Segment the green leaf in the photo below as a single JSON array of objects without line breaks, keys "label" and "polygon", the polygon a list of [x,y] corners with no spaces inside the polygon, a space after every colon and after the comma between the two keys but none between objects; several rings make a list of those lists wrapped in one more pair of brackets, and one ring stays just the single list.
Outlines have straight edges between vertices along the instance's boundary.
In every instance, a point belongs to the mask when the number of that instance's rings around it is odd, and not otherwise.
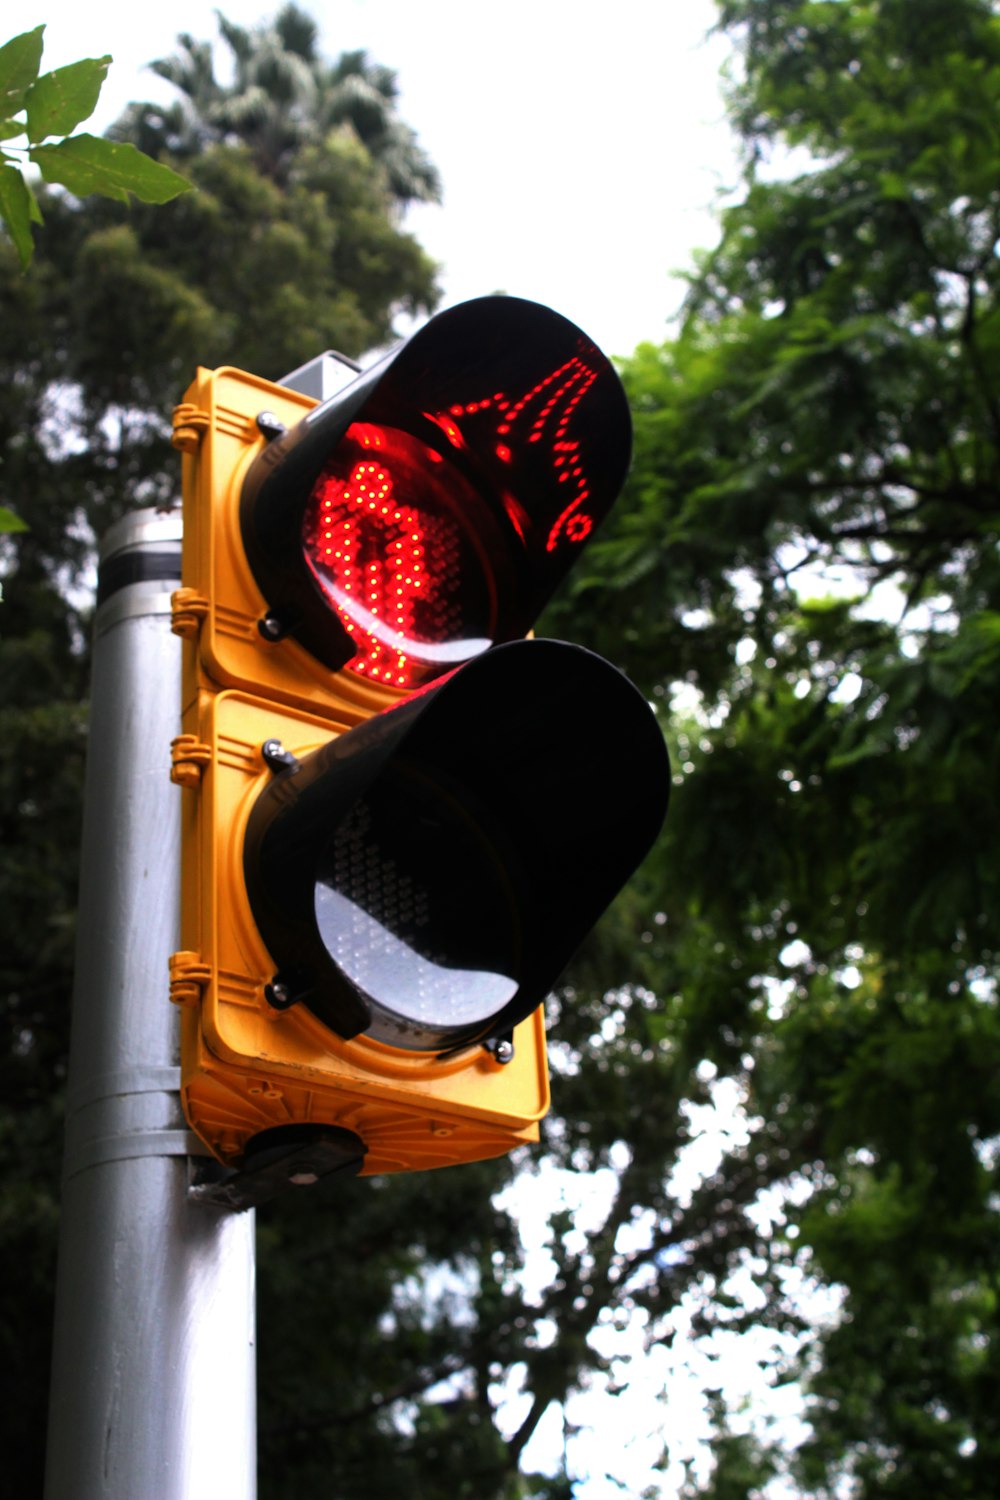
[{"label": "green leaf", "polygon": [[47,182],[60,183],[79,197],[95,192],[127,203],[129,192],[146,202],[163,203],[190,189],[191,185],[184,177],[146,155],[130,144],[82,134],[50,146],[32,146],[29,154]]},{"label": "green leaf", "polygon": [[35,215],[32,211],[33,198],[19,169],[7,164],[0,166],[0,215],[6,227],[20,259],[22,267],[26,269],[31,260],[34,248],[29,224]]},{"label": "green leaf", "polygon": [[28,139],[32,142],[39,142],[52,135],[65,136],[94,112],[112,58],[109,54],[97,59],[85,59],[42,75],[29,89],[26,100]]},{"label": "green leaf", "polygon": [[0,533],[8,533],[23,532],[29,529],[24,521],[8,508],[0,504]]},{"label": "green leaf", "polygon": [[29,214],[32,221],[37,224],[41,224],[44,222],[42,212],[32,185],[26,178],[22,178],[28,195],[29,205]]},{"label": "green leaf", "polygon": [[19,121],[15,119],[0,119],[0,139],[10,139],[25,133],[25,125],[23,121]]},{"label": "green leaf", "polygon": [[42,54],[44,25],[40,25],[32,31],[21,34],[0,47],[0,116],[6,117],[19,111],[23,106],[27,92],[37,77]]},{"label": "green leaf", "polygon": [[895,200],[906,200],[910,195],[910,187],[905,177],[896,172],[884,172],[879,174],[879,187],[883,197]]}]

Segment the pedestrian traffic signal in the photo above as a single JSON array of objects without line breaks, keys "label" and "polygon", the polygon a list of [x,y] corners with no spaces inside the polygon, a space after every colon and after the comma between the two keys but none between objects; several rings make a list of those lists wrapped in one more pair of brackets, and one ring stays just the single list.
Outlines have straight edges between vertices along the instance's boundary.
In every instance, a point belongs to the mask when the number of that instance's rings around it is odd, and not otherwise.
[{"label": "pedestrian traffic signal", "polygon": [[184,587],[175,595],[174,628],[186,639],[183,732],[174,745],[175,779],[190,789],[184,813],[182,951],[173,960],[173,995],[183,1008],[183,1094],[190,1123],[222,1162],[239,1167],[266,1159],[294,1178],[344,1166],[369,1172],[414,1169],[497,1154],[536,1134],[549,1100],[541,1005],[577,946],[654,841],[666,806],[669,776],[662,736],[648,704],[615,668],[575,645],[523,637],[618,493],[627,466],[630,426],[624,395],[609,361],[571,324],[549,310],[514,298],[485,298],[444,313],[323,404],[236,370],[201,371],[175,417],[175,440],[184,453]]}]

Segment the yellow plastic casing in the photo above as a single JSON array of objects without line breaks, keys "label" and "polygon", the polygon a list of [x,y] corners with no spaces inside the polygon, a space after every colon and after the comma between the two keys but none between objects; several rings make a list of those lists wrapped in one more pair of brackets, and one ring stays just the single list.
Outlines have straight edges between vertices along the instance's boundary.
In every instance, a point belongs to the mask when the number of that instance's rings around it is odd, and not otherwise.
[{"label": "yellow plastic casing", "polygon": [[238,511],[241,478],[261,444],[255,417],[265,409],[290,424],[316,403],[237,370],[201,371],[175,416],[175,440],[184,452],[184,582],[174,601],[174,630],[185,639],[182,733],[173,744],[173,778],[183,788],[181,950],[171,960],[171,997],[181,1008],[183,1105],[190,1125],[222,1162],[238,1163],[247,1141],[261,1131],[288,1123],[320,1123],[350,1129],[366,1144],[364,1174],[417,1170],[496,1156],[538,1136],[538,1123],[549,1103],[544,1024],[540,1008],[515,1029],[513,1060],[501,1064],[481,1046],[444,1058],[397,1049],[363,1038],[341,1039],[301,1004],[284,1011],[271,1008],[263,994],[276,969],[254,922],[243,878],[243,841],[251,807],[273,774],[260,753],[264,741],[276,739],[299,759],[403,696],[345,673],[331,673],[293,641],[266,642],[256,627],[266,607],[241,550]]},{"label": "yellow plastic casing", "polygon": [[174,594],[173,629],[196,644],[196,652],[186,654],[185,705],[197,687],[241,687],[266,698],[338,717],[343,710],[354,724],[398,700],[401,694],[349,674],[334,674],[292,638],[267,642],[258,627],[268,608],[244,553],[239,518],[240,493],[247,470],[266,444],[256,420],[264,411],[290,428],[318,404],[313,399],[240,370],[226,367],[213,371],[201,369],[174,413],[174,445],[181,450],[184,509],[182,588]]}]

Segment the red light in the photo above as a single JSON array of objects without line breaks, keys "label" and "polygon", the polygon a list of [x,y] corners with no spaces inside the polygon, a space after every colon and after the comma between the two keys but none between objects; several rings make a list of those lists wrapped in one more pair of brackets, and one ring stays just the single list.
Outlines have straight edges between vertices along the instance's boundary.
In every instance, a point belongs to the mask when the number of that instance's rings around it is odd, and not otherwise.
[{"label": "red light", "polygon": [[[394,429],[356,423],[347,433],[314,486],[304,517],[302,534],[305,557],[316,582],[357,648],[345,667],[365,676],[412,689],[451,669],[491,644],[492,610],[490,590],[482,562],[472,542],[472,522],[479,499],[469,483],[416,438]],[[438,425],[449,435],[450,418],[442,418]]]},{"label": "red light", "polygon": [[589,389],[598,380],[598,372],[575,355],[515,399],[500,391],[480,400],[451,405],[447,412],[423,414],[437,425],[455,447],[465,447],[465,440],[456,420],[493,409],[502,417],[493,430],[497,438],[509,438],[509,442],[495,442],[494,453],[504,463],[517,464],[516,446],[543,444],[557,482],[570,484],[574,496],[550,524],[545,543],[546,551],[553,552],[561,543],[580,544],[593,528],[593,517],[581,508],[589,495],[578,440],[566,436],[574,413]]},{"label": "red light", "polygon": [[565,522],[565,530],[567,538],[571,541],[577,543],[585,539],[592,529],[593,523],[592,518],[585,514],[576,514],[567,518]]},{"label": "red light", "polygon": [[[454,421],[446,414],[435,414],[425,411],[424,416],[429,420],[435,423],[456,448],[462,448],[465,444],[464,437]],[[452,414],[461,415],[464,410],[460,407],[452,407]]]}]

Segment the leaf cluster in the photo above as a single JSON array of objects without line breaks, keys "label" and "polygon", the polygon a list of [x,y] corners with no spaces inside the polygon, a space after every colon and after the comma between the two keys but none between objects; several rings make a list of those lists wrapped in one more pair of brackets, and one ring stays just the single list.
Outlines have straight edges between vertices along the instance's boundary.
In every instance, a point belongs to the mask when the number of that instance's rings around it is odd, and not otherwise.
[{"label": "leaf cluster", "polygon": [[[666,921],[645,931],[646,984],[666,1001],[676,1056],[699,1057],[742,1089],[752,1127],[700,1192],[719,1231],[717,1278],[703,1326],[794,1328],[802,1313],[792,1289],[810,1276],[839,1289],[840,1312],[814,1333],[792,1368],[808,1392],[812,1436],[792,1466],[802,1494],[988,1494],[1000,1433],[984,1389],[995,1376],[997,1134],[999,889],[993,852],[1000,829],[1000,770],[995,729],[1000,454],[998,324],[1000,22],[991,3],[800,3],[736,0],[719,11],[739,50],[730,111],[747,147],[744,195],[722,215],[720,241],[694,272],[680,336],[663,348],[642,347],[623,369],[636,423],[636,455],[626,500],[553,617],[623,663],[664,711],[676,780],[665,837],[637,884]],[[760,1300],[753,1315],[729,1307],[723,1278],[744,1258]],[[749,1173],[780,1196],[739,1198]]]},{"label": "leaf cluster", "polygon": [[[44,182],[61,185],[80,198],[96,192],[127,203],[132,194],[146,202],[164,203],[190,188],[189,182],[173,169],[148,157],[129,142],[114,142],[87,134],[70,134],[93,113],[112,57],[86,59],[40,75],[44,29],[43,25],[14,38],[0,48],[0,140],[8,142],[26,136],[28,160],[39,169]],[[44,222],[38,197],[8,146],[0,151],[0,218],[6,226],[24,269],[31,262],[34,246],[30,225]]]}]

